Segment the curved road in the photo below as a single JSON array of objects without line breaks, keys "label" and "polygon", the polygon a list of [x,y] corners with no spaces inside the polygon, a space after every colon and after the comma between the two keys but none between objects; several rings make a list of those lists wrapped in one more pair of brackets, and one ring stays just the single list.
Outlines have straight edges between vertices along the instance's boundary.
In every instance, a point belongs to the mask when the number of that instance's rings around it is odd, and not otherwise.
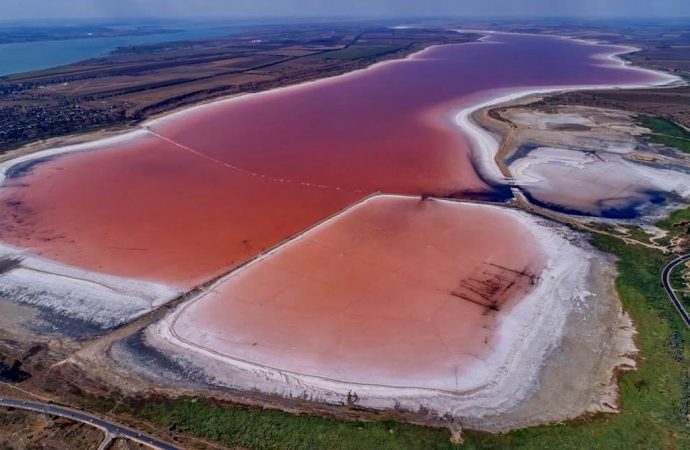
[{"label": "curved road", "polygon": [[690,254],[681,256],[668,263],[662,270],[661,278],[662,284],[667,294],[672,301],[687,326],[690,327],[690,316],[672,288],[670,280],[670,276],[673,269],[679,264],[690,259]]},{"label": "curved road", "polygon": [[[120,437],[124,437],[147,446],[154,449],[165,450],[181,450],[181,449],[131,429],[113,423],[91,414],[70,408],[62,407],[48,403],[20,400],[5,398],[0,398],[0,406],[10,407],[63,417],[87,424],[103,430],[106,436],[104,444],[109,443],[112,438]],[[102,444],[102,448],[107,446]]]}]

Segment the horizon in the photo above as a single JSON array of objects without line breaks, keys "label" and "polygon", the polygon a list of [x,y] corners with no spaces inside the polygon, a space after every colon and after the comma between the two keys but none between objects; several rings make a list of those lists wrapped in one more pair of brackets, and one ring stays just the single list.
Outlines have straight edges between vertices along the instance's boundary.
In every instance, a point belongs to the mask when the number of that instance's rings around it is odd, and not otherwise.
[{"label": "horizon", "polygon": [[587,21],[592,23],[609,21],[637,23],[676,22],[688,20],[690,16],[631,16],[621,15],[599,16],[574,15],[568,16],[502,15],[498,16],[484,15],[380,15],[354,16],[338,15],[334,16],[318,15],[309,16],[287,15],[270,16],[262,15],[227,16],[190,16],[179,16],[85,17],[29,18],[0,18],[0,24],[25,26],[26,25],[62,25],[79,24],[120,25],[127,22],[136,22],[142,24],[160,24],[191,23],[206,25],[217,22],[219,26],[233,24],[250,23],[284,23],[288,21],[294,23],[312,23],[382,21],[422,20],[429,21],[500,21],[504,22],[533,20],[538,21]]},{"label": "horizon", "polygon": [[255,20],[260,18],[287,19],[297,20],[318,18],[343,19],[445,18],[450,19],[508,19],[512,18],[527,19],[557,18],[584,19],[673,19],[690,18],[690,3],[684,0],[662,0],[651,3],[640,0],[571,0],[554,3],[547,0],[466,0],[462,2],[447,0],[429,0],[422,2],[415,0],[352,0],[345,2],[306,0],[199,0],[192,4],[183,0],[150,0],[144,3],[133,0],[67,0],[59,3],[49,0],[5,0],[1,22],[67,20],[131,20],[135,19],[170,20],[190,19],[197,20]]}]

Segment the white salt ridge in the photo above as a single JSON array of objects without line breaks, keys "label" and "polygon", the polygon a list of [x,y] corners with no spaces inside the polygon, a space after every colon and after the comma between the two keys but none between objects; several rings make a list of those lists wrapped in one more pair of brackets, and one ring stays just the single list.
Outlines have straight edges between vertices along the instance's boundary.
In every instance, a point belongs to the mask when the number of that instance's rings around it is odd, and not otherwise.
[{"label": "white salt ridge", "polygon": [[111,328],[130,321],[156,308],[179,295],[179,291],[164,285],[97,273],[54,262],[34,255],[26,251],[5,245],[0,245],[0,259],[21,261],[19,266],[0,274],[0,295],[10,300],[51,310],[67,318],[75,319],[92,324],[104,329]]}]

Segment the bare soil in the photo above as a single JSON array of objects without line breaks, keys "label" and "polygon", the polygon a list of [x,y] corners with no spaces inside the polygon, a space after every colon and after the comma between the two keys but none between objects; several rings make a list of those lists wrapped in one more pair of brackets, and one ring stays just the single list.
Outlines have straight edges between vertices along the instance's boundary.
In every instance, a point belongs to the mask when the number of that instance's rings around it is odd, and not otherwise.
[{"label": "bare soil", "polygon": [[36,413],[4,408],[0,408],[0,447],[7,450],[49,449],[54,450],[77,450],[96,449],[103,438],[103,434],[95,428],[66,419],[46,416]]}]

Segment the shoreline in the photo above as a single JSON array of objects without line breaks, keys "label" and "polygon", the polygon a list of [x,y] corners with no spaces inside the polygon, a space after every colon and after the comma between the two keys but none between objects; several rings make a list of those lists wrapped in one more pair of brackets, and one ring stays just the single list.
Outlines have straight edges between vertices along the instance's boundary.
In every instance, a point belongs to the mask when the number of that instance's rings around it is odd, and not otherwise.
[{"label": "shoreline", "polygon": [[[141,137],[145,136],[149,133],[142,129],[136,128],[120,132],[116,132],[114,135],[105,137],[99,136],[95,137],[95,139],[54,148],[49,148],[26,154],[20,155],[4,161],[0,164],[0,186],[8,179],[8,171],[17,165],[45,158],[60,156],[67,154],[82,152],[92,150],[96,150],[92,147],[111,144],[117,144]],[[21,148],[16,151],[21,151]]]},{"label": "shoreline", "polygon": [[[623,85],[614,84],[572,85],[562,85],[522,88],[516,88],[505,94],[500,90],[496,90],[497,95],[453,112],[453,122],[467,137],[471,141],[472,156],[478,163],[477,167],[480,176],[491,182],[511,186],[513,180],[504,176],[496,159],[503,137],[483,126],[474,116],[483,110],[490,111],[495,108],[504,106],[537,95],[548,95],[585,90],[630,89],[653,88],[663,89],[688,84],[680,77],[656,70],[634,66],[619,56],[637,51],[636,47],[618,46],[624,51],[605,52],[592,56],[601,58],[608,62],[615,61],[620,66],[630,70],[644,71],[662,77],[658,82],[647,84]],[[561,39],[569,39],[591,45],[601,45],[596,42],[561,36],[552,36]],[[498,31],[492,34],[503,34]],[[505,33],[509,34],[523,34],[521,33]]]}]

